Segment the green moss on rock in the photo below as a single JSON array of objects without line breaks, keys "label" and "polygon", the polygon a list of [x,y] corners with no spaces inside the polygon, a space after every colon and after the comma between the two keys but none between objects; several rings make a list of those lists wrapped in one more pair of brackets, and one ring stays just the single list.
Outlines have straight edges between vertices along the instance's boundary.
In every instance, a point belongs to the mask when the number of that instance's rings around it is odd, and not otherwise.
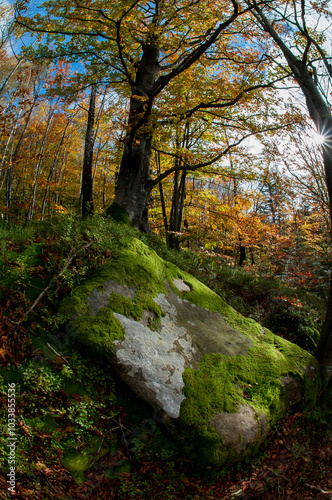
[{"label": "green moss on rock", "polygon": [[[320,386],[319,380],[315,380],[306,374],[304,367],[314,366],[316,375],[319,368],[313,357],[297,346],[281,339],[276,339],[276,344],[280,349],[257,347],[249,350],[248,356],[226,356],[219,354],[213,354],[202,357],[199,370],[186,369],[183,376],[185,383],[184,392],[187,398],[182,402],[180,417],[182,424],[193,432],[192,444],[190,454],[194,453],[199,460],[206,456],[207,462],[217,465],[229,464],[239,458],[237,453],[230,450],[223,445],[222,439],[209,424],[212,417],[220,412],[237,413],[239,404],[248,405],[256,411],[258,415],[265,415],[271,427],[275,426],[286,410],[283,387],[280,380],[283,375],[288,374],[301,379],[303,383],[303,398],[306,406],[311,407],[317,399]],[[255,453],[261,443],[252,444],[246,451],[244,455]]]},{"label": "green moss on rock", "polygon": [[78,453],[73,452],[66,455],[62,460],[64,467],[73,473],[82,473],[88,469],[95,455],[84,450]]},{"label": "green moss on rock", "polygon": [[[284,388],[280,379],[288,374],[303,381],[303,396],[305,404],[313,406],[320,388],[320,381],[311,374],[318,373],[318,364],[311,355],[297,346],[277,336],[254,321],[239,314],[216,294],[192,276],[160,258],[154,251],[136,238],[126,242],[113,253],[110,261],[102,266],[76,290],[72,296],[65,299],[59,311],[70,319],[69,332],[92,353],[105,357],[114,355],[113,342],[124,338],[124,330],[119,320],[112,316],[115,312],[137,321],[141,320],[145,311],[150,312],[149,324],[155,327],[163,314],[160,308],[153,299],[162,293],[168,296],[167,285],[180,297],[204,309],[220,313],[229,325],[253,341],[253,347],[249,348],[247,355],[208,354],[202,357],[198,369],[186,368],[183,374],[185,398],[181,404],[180,417],[177,424],[186,438],[181,445],[190,455],[194,452],[199,460],[221,465],[238,459],[237,451],[227,449],[223,444],[222,438],[210,424],[211,419],[221,412],[237,413],[240,405],[250,405],[257,416],[258,429],[261,424],[258,417],[264,415],[271,426],[275,425],[285,412]],[[117,293],[111,293],[105,306],[101,307],[97,314],[93,314],[86,300],[95,289],[103,293],[106,282],[111,280],[129,288],[133,294],[133,299]],[[174,277],[182,280],[190,287],[190,291],[180,292],[173,283]],[[257,441],[249,445],[245,453],[251,453],[257,450],[261,442]]]},{"label": "green moss on rock", "polygon": [[80,483],[84,482],[84,477],[83,473],[88,470],[92,463],[110,451],[110,446],[103,445],[103,436],[87,435],[86,437],[87,441],[84,448],[79,451],[73,449],[66,452],[66,453],[62,459],[62,464],[67,470],[71,472],[76,482]]},{"label": "green moss on rock", "polygon": [[[123,245],[122,250],[114,254],[111,260],[97,269],[93,275],[70,296],[65,298],[60,305],[59,312],[69,319],[68,332],[74,337],[86,348],[92,351],[94,355],[108,356],[113,354],[113,342],[124,338],[124,331],[120,322],[113,315],[114,311],[136,320],[141,320],[144,310],[152,313],[148,323],[155,329],[163,313],[160,308],[153,299],[160,293],[167,293],[164,282],[171,281],[178,273],[176,266],[169,265],[154,252],[136,238]],[[118,283],[135,289],[135,298],[131,300],[116,293],[111,294],[107,307],[102,307],[96,315],[92,315],[86,300],[89,295],[95,290],[103,291],[105,282],[112,280]]]},{"label": "green moss on rock", "polygon": [[68,324],[67,329],[71,336],[75,338],[83,347],[97,357],[108,357],[113,354],[113,345],[114,341],[123,339],[124,335],[124,330],[120,322],[114,318],[112,311],[106,308],[102,308],[96,316],[89,316],[77,317]]}]

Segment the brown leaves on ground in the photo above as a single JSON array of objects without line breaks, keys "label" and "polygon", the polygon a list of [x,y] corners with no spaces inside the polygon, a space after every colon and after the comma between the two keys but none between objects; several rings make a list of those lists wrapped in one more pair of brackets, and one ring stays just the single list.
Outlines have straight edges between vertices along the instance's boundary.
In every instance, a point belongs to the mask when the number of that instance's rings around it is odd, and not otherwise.
[{"label": "brown leaves on ground", "polygon": [[[207,474],[178,462],[140,462],[135,459],[132,463],[132,471],[120,473],[116,479],[108,479],[105,475],[106,468],[110,466],[112,456],[106,456],[99,460],[95,467],[85,473],[85,483],[77,485],[69,473],[55,460],[53,466],[46,466],[40,461],[36,471],[36,484],[40,485],[34,489],[30,482],[17,476],[17,487],[18,493],[15,497],[23,500],[32,498],[43,500],[56,498],[96,500],[126,500],[130,498],[137,500],[215,500],[220,499],[231,500],[235,499],[246,500],[256,499],[273,500],[289,499],[296,500],[320,500],[332,498],[332,433],[329,424],[312,423],[300,413],[287,417],[279,430],[275,434],[270,436],[270,442],[263,454],[251,464],[245,466],[239,465],[222,476],[211,468],[209,480]],[[6,491],[5,476],[0,476],[0,491]],[[26,458],[36,463],[36,455]],[[125,450],[120,450],[122,458],[126,458]],[[5,493],[0,493],[0,498],[7,498]]]},{"label": "brown leaves on ground", "polygon": [[11,290],[5,290],[5,293],[0,294],[0,363],[6,367],[9,363],[13,363],[17,365],[24,362],[33,352],[33,347],[26,328],[23,323],[18,323],[24,318],[24,314],[27,309],[27,300],[22,293]]},{"label": "brown leaves on ground", "polygon": [[[17,492],[13,497],[22,500],[43,500],[63,498],[67,499],[110,500],[200,500],[233,499],[248,500],[252,499],[277,500],[285,499],[300,500],[317,500],[332,498],[332,430],[329,424],[311,422],[301,414],[287,416],[277,433],[271,435],[268,446],[261,456],[248,465],[239,465],[223,475],[212,469],[205,473],[178,460],[153,461],[133,459],[126,449],[120,449],[113,455],[106,455],[85,473],[84,484],[77,485],[72,476],[61,464],[62,452],[49,456],[47,448],[53,436],[39,432],[37,443],[25,452],[27,462],[35,464],[33,477],[16,475]],[[10,363],[17,365],[26,361],[35,352],[27,331],[35,335],[38,331],[38,324],[34,320],[34,315],[27,321],[22,321],[31,304],[20,290],[0,290],[0,323],[0,362],[6,366]],[[49,241],[40,257],[44,264],[48,263],[51,257],[55,260],[54,269],[62,266],[61,254],[53,253],[53,242]],[[105,472],[118,466],[122,460],[131,461],[131,472],[122,472],[114,479],[109,479]],[[8,498],[7,477],[0,473],[0,499]],[[66,359],[57,355],[51,362],[54,368],[61,369]],[[73,277],[83,263],[83,257],[79,256],[73,263]],[[33,275],[46,277],[48,273],[43,274],[41,265],[31,271]],[[99,263],[97,254],[89,248],[87,258]],[[67,285],[65,281],[57,283],[57,293],[65,292]],[[59,407],[63,406],[67,396],[61,393]],[[118,407],[117,410],[126,421],[125,409]],[[70,434],[73,428],[68,424],[62,432]],[[110,431],[101,424],[100,434]],[[81,396],[73,393],[72,398],[80,402]],[[24,422],[20,425],[24,432],[28,431]],[[51,404],[56,404],[55,395]]]}]

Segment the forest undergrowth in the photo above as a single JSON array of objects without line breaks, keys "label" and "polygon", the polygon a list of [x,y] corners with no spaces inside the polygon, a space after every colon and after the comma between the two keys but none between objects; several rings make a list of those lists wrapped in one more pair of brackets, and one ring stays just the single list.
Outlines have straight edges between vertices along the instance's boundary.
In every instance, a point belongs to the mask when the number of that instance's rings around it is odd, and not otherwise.
[{"label": "forest undergrowth", "polygon": [[[82,223],[74,215],[62,215],[47,223],[35,223],[24,226],[13,225],[0,228],[0,339],[1,455],[0,498],[39,499],[65,498],[70,499],[159,499],[163,500],[210,499],[318,499],[332,497],[332,410],[326,390],[317,405],[311,412],[297,408],[284,419],[277,431],[271,432],[265,449],[253,460],[248,460],[229,469],[203,469],[183,459],[161,423],[150,429],[141,425],[151,414],[149,407],[138,406],[134,396],[126,391],[114,375],[89,362],[75,346],[59,335],[63,319],[56,311],[59,301],[116,252],[120,242],[132,236],[141,238],[167,260],[172,261],[212,288],[241,313],[258,321],[275,332],[313,353],[324,312],[324,300],[309,291],[291,287],[285,282],[224,263],[218,255],[204,252],[170,250],[154,236],[141,235],[135,230],[98,217]],[[6,464],[8,453],[5,431],[7,386],[11,381],[17,384],[17,493],[10,496],[7,489]],[[74,451],[80,452],[89,467],[85,472],[64,467],[69,456],[73,458]]]}]

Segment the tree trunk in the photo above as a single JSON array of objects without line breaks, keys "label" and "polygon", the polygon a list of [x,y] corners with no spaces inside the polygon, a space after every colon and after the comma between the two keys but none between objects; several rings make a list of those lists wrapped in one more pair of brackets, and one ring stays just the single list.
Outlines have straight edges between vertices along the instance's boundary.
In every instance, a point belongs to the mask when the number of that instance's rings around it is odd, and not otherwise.
[{"label": "tree trunk", "polygon": [[[126,134],[124,150],[115,189],[115,195],[113,203],[118,205],[128,213],[132,225],[145,232],[149,231],[148,211],[149,199],[152,187],[150,175],[150,165],[152,142],[152,132],[151,115],[153,100],[152,90],[157,78],[159,70],[158,58],[160,49],[152,43],[143,47],[143,54],[137,72],[131,95],[127,134]],[[107,210],[107,214],[112,215],[112,206]]]},{"label": "tree trunk", "polygon": [[246,261],[246,247],[242,245],[242,239],[240,235],[239,236],[239,266],[243,266]]},{"label": "tree trunk", "polygon": [[332,377],[332,275],[331,273],[330,288],[326,314],[325,319],[321,333],[320,339],[315,352],[315,357],[317,358],[321,365],[325,367],[327,371],[328,379],[329,381]]},{"label": "tree trunk", "polygon": [[44,158],[44,153],[47,142],[48,136],[52,121],[54,115],[55,109],[50,107],[45,131],[40,149],[37,158],[37,163],[34,170],[34,175],[32,192],[30,205],[27,216],[27,221],[30,222],[32,221],[34,215],[36,198],[38,182],[39,175],[40,173]]},{"label": "tree trunk", "polygon": [[[173,190],[172,203],[168,227],[168,230],[165,225],[167,243],[170,248],[180,250],[180,234],[182,229],[184,202],[186,197],[186,183],[187,171],[185,170],[175,170],[174,175]],[[175,137],[177,151],[190,148],[190,126],[189,122],[186,122],[184,128],[181,139],[178,129]],[[175,167],[179,169],[184,162],[180,155],[175,158]]]},{"label": "tree trunk", "polygon": [[167,217],[165,200],[164,195],[163,189],[162,182],[159,182],[159,189],[161,205],[163,218],[163,221],[166,234],[166,240],[167,238],[167,234],[169,230]]},{"label": "tree trunk", "polygon": [[82,186],[81,190],[82,202],[82,218],[86,218],[94,213],[93,200],[93,180],[92,171],[93,153],[95,138],[94,130],[95,118],[95,109],[97,88],[95,83],[91,87],[91,90],[86,133],[85,138],[85,144],[82,177]]},{"label": "tree trunk", "polygon": [[22,110],[20,110],[15,125],[13,132],[12,143],[11,151],[8,163],[6,182],[6,192],[5,196],[7,213],[6,214],[6,218],[7,222],[11,221],[12,198],[12,194],[14,179],[14,174],[15,160],[19,150],[21,142],[22,134],[18,143],[14,150],[14,141],[16,130],[18,126],[19,120]]},{"label": "tree trunk", "polygon": [[[332,132],[332,117],[323,99],[320,95],[309,72],[303,79],[303,81],[298,80],[300,86],[305,96],[310,117],[314,122],[318,132],[327,138],[327,143],[322,145],[323,151],[323,160],[325,173],[325,177],[329,199],[330,217],[330,221],[332,221],[332,151],[330,145],[330,139]],[[326,368],[329,383],[332,379],[332,275],[331,277],[327,308],[319,343],[316,350],[315,355],[322,367]]]},{"label": "tree trunk", "polygon": [[[125,149],[121,163],[115,190],[115,195],[113,203],[117,204],[128,213],[131,224],[144,232],[149,232],[148,210],[149,200],[151,190],[150,169],[151,145],[152,137],[140,139],[137,144],[125,145]],[[112,213],[112,205],[107,211],[108,215]]]},{"label": "tree trunk", "polygon": [[252,265],[255,265],[255,258],[254,251],[252,247],[249,247],[249,250],[251,262]]},{"label": "tree trunk", "polygon": [[[310,118],[312,119],[318,132],[326,137],[326,144],[323,144],[323,160],[325,173],[325,177],[329,200],[330,216],[332,222],[332,150],[330,144],[330,140],[332,132],[332,116],[329,108],[320,92],[314,79],[306,63],[306,55],[304,50],[302,59],[298,58],[284,42],[269,21],[259,6],[255,3],[255,10],[253,13],[264,29],[272,38],[279,47],[286,59],[293,76],[299,85],[304,95]],[[319,343],[316,350],[315,355],[323,367],[327,369],[329,383],[332,378],[332,280],[331,278],[327,310],[325,319]]]},{"label": "tree trunk", "polygon": [[169,226],[169,232],[167,236],[167,242],[169,247],[178,250],[180,247],[180,238],[178,233],[180,233],[182,229],[183,213],[184,204],[186,191],[186,171],[182,171],[182,173],[179,182],[179,172],[176,170],[174,178],[174,183],[172,203]]}]

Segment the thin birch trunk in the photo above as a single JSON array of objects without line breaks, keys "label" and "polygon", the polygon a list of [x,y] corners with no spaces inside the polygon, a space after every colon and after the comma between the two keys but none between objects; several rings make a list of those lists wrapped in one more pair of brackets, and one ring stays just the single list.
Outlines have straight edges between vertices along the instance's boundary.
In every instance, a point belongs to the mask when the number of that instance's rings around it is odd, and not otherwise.
[{"label": "thin birch trunk", "polygon": [[42,204],[42,219],[43,221],[46,207],[47,197],[50,191],[50,184],[56,170],[57,165],[58,165],[62,150],[63,145],[66,137],[68,128],[70,124],[71,124],[73,120],[73,116],[68,120],[67,120],[60,142],[57,149],[57,152],[51,166],[47,179],[47,184],[46,186]]},{"label": "thin birch trunk", "polygon": [[40,149],[38,156],[37,164],[36,164],[34,172],[34,184],[32,189],[32,193],[29,211],[28,212],[27,219],[30,223],[34,215],[36,195],[38,183],[38,179],[41,168],[43,161],[44,153],[49,132],[53,116],[54,116],[54,109],[50,108],[48,116],[47,123],[45,131]]}]

